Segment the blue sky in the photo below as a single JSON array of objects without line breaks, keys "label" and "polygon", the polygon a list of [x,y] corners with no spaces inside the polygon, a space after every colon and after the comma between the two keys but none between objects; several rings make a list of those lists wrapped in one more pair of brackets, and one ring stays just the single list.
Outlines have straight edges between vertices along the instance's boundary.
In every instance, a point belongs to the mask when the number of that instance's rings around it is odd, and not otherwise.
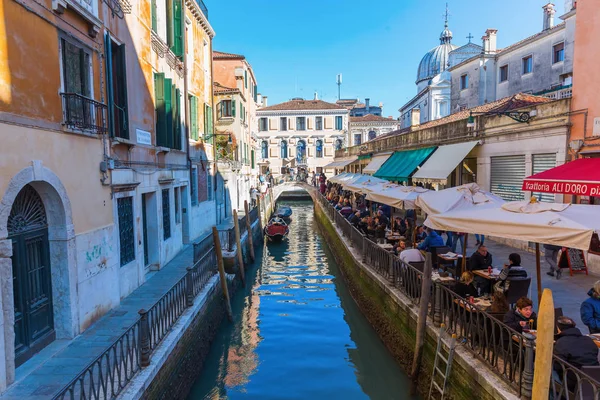
[{"label": "blue sky", "polygon": [[[438,44],[444,22],[445,0],[382,0],[376,1],[342,0],[204,0],[209,10],[210,23],[216,31],[214,50],[243,54],[252,65],[258,81],[259,92],[268,96],[270,105],[289,100],[294,97],[312,98],[317,90],[322,100],[334,102],[337,98],[336,74],[343,73],[342,98],[370,98],[372,104],[384,103],[384,115],[398,116],[398,108],[416,94],[415,78],[419,61],[425,53]],[[498,29],[498,47],[502,48],[542,30],[542,6],[547,2],[539,0],[449,0],[450,17],[449,26],[454,35],[453,44],[464,45],[470,32],[474,37],[473,42],[481,45],[481,38],[488,27]],[[557,8],[556,23],[561,22],[558,17],[564,13],[564,1],[555,2]]]}]

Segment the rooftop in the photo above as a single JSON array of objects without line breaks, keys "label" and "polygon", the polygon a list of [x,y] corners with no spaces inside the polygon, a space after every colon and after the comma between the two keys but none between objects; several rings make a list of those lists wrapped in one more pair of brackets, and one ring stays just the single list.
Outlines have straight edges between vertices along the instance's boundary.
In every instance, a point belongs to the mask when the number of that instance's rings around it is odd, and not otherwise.
[{"label": "rooftop", "polygon": [[390,118],[386,117],[378,116],[371,114],[367,114],[367,115],[359,117],[350,117],[350,122],[355,122],[353,123],[362,122],[397,122],[394,118]]},{"label": "rooftop", "polygon": [[213,51],[213,59],[228,60],[226,59],[233,60],[244,60],[246,56],[237,54],[217,51]]},{"label": "rooftop", "polygon": [[320,100],[304,100],[302,99],[298,100],[294,99],[286,102],[262,108],[258,112],[267,111],[285,111],[308,110],[331,110],[335,109],[339,110],[346,109],[340,105],[327,102]]}]

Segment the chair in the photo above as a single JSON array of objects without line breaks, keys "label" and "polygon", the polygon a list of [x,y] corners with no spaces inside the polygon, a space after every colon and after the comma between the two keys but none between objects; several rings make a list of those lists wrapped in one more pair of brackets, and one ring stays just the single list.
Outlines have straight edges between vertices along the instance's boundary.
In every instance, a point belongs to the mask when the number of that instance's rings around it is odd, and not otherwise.
[{"label": "chair", "polygon": [[529,288],[531,281],[531,277],[526,278],[518,278],[508,279],[510,285],[506,295],[507,300],[510,305],[514,304],[518,299],[522,297],[527,296]]},{"label": "chair", "polygon": [[[581,385],[581,399],[586,400],[590,400],[595,399],[594,395],[594,391],[592,385],[586,381],[583,381]],[[581,370],[597,381],[600,381],[600,366],[583,366]],[[575,398],[580,398],[576,396]]]},{"label": "chair", "polygon": [[409,264],[419,271],[422,272],[424,271],[424,268],[425,262],[411,262]]},{"label": "chair", "polygon": [[432,265],[434,269],[438,269],[439,261],[438,254],[443,254],[447,253],[451,251],[451,248],[447,246],[441,246],[433,247],[433,246],[429,248],[431,253],[432,259]]}]

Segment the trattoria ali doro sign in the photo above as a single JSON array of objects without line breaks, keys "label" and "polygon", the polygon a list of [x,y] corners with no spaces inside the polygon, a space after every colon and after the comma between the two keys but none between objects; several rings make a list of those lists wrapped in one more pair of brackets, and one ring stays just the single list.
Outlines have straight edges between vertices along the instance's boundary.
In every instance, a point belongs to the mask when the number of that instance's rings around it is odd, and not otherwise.
[{"label": "trattoria ali doro sign", "polygon": [[594,182],[595,183],[572,181],[558,181],[531,179],[525,179],[523,183],[522,190],[527,191],[552,193],[578,195],[579,196],[585,196],[600,197],[600,183]]}]

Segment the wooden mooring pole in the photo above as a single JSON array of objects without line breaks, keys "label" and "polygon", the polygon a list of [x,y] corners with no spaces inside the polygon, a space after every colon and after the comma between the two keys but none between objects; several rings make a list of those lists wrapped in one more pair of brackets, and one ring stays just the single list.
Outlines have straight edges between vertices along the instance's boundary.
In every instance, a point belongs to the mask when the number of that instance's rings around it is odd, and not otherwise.
[{"label": "wooden mooring pole", "polygon": [[233,321],[232,309],[229,295],[228,288],[224,266],[222,251],[219,237],[219,233],[216,227],[214,225],[212,229],[216,255],[217,257],[218,269],[222,288],[226,304],[226,308],[229,320]]},{"label": "wooden mooring pole", "polygon": [[250,217],[248,201],[246,200],[245,199],[244,204],[246,219],[246,224],[248,235],[248,243],[250,251],[250,257],[253,263],[255,260],[255,255],[253,241],[252,226],[252,222]]},{"label": "wooden mooring pole", "polygon": [[426,259],[421,284],[421,291],[417,324],[415,348],[411,372],[411,385],[410,392],[413,396],[417,392],[418,380],[421,365],[425,335],[426,333],[426,323],[430,299],[432,266],[431,253],[426,253]]},{"label": "wooden mooring pole", "polygon": [[[237,210],[233,210],[234,229],[235,235],[237,255],[239,266],[240,274],[243,286],[245,287],[246,280],[245,279],[245,268],[244,264],[242,248],[241,243],[241,236],[239,227],[239,223]],[[248,218],[248,216],[245,217]]]}]

